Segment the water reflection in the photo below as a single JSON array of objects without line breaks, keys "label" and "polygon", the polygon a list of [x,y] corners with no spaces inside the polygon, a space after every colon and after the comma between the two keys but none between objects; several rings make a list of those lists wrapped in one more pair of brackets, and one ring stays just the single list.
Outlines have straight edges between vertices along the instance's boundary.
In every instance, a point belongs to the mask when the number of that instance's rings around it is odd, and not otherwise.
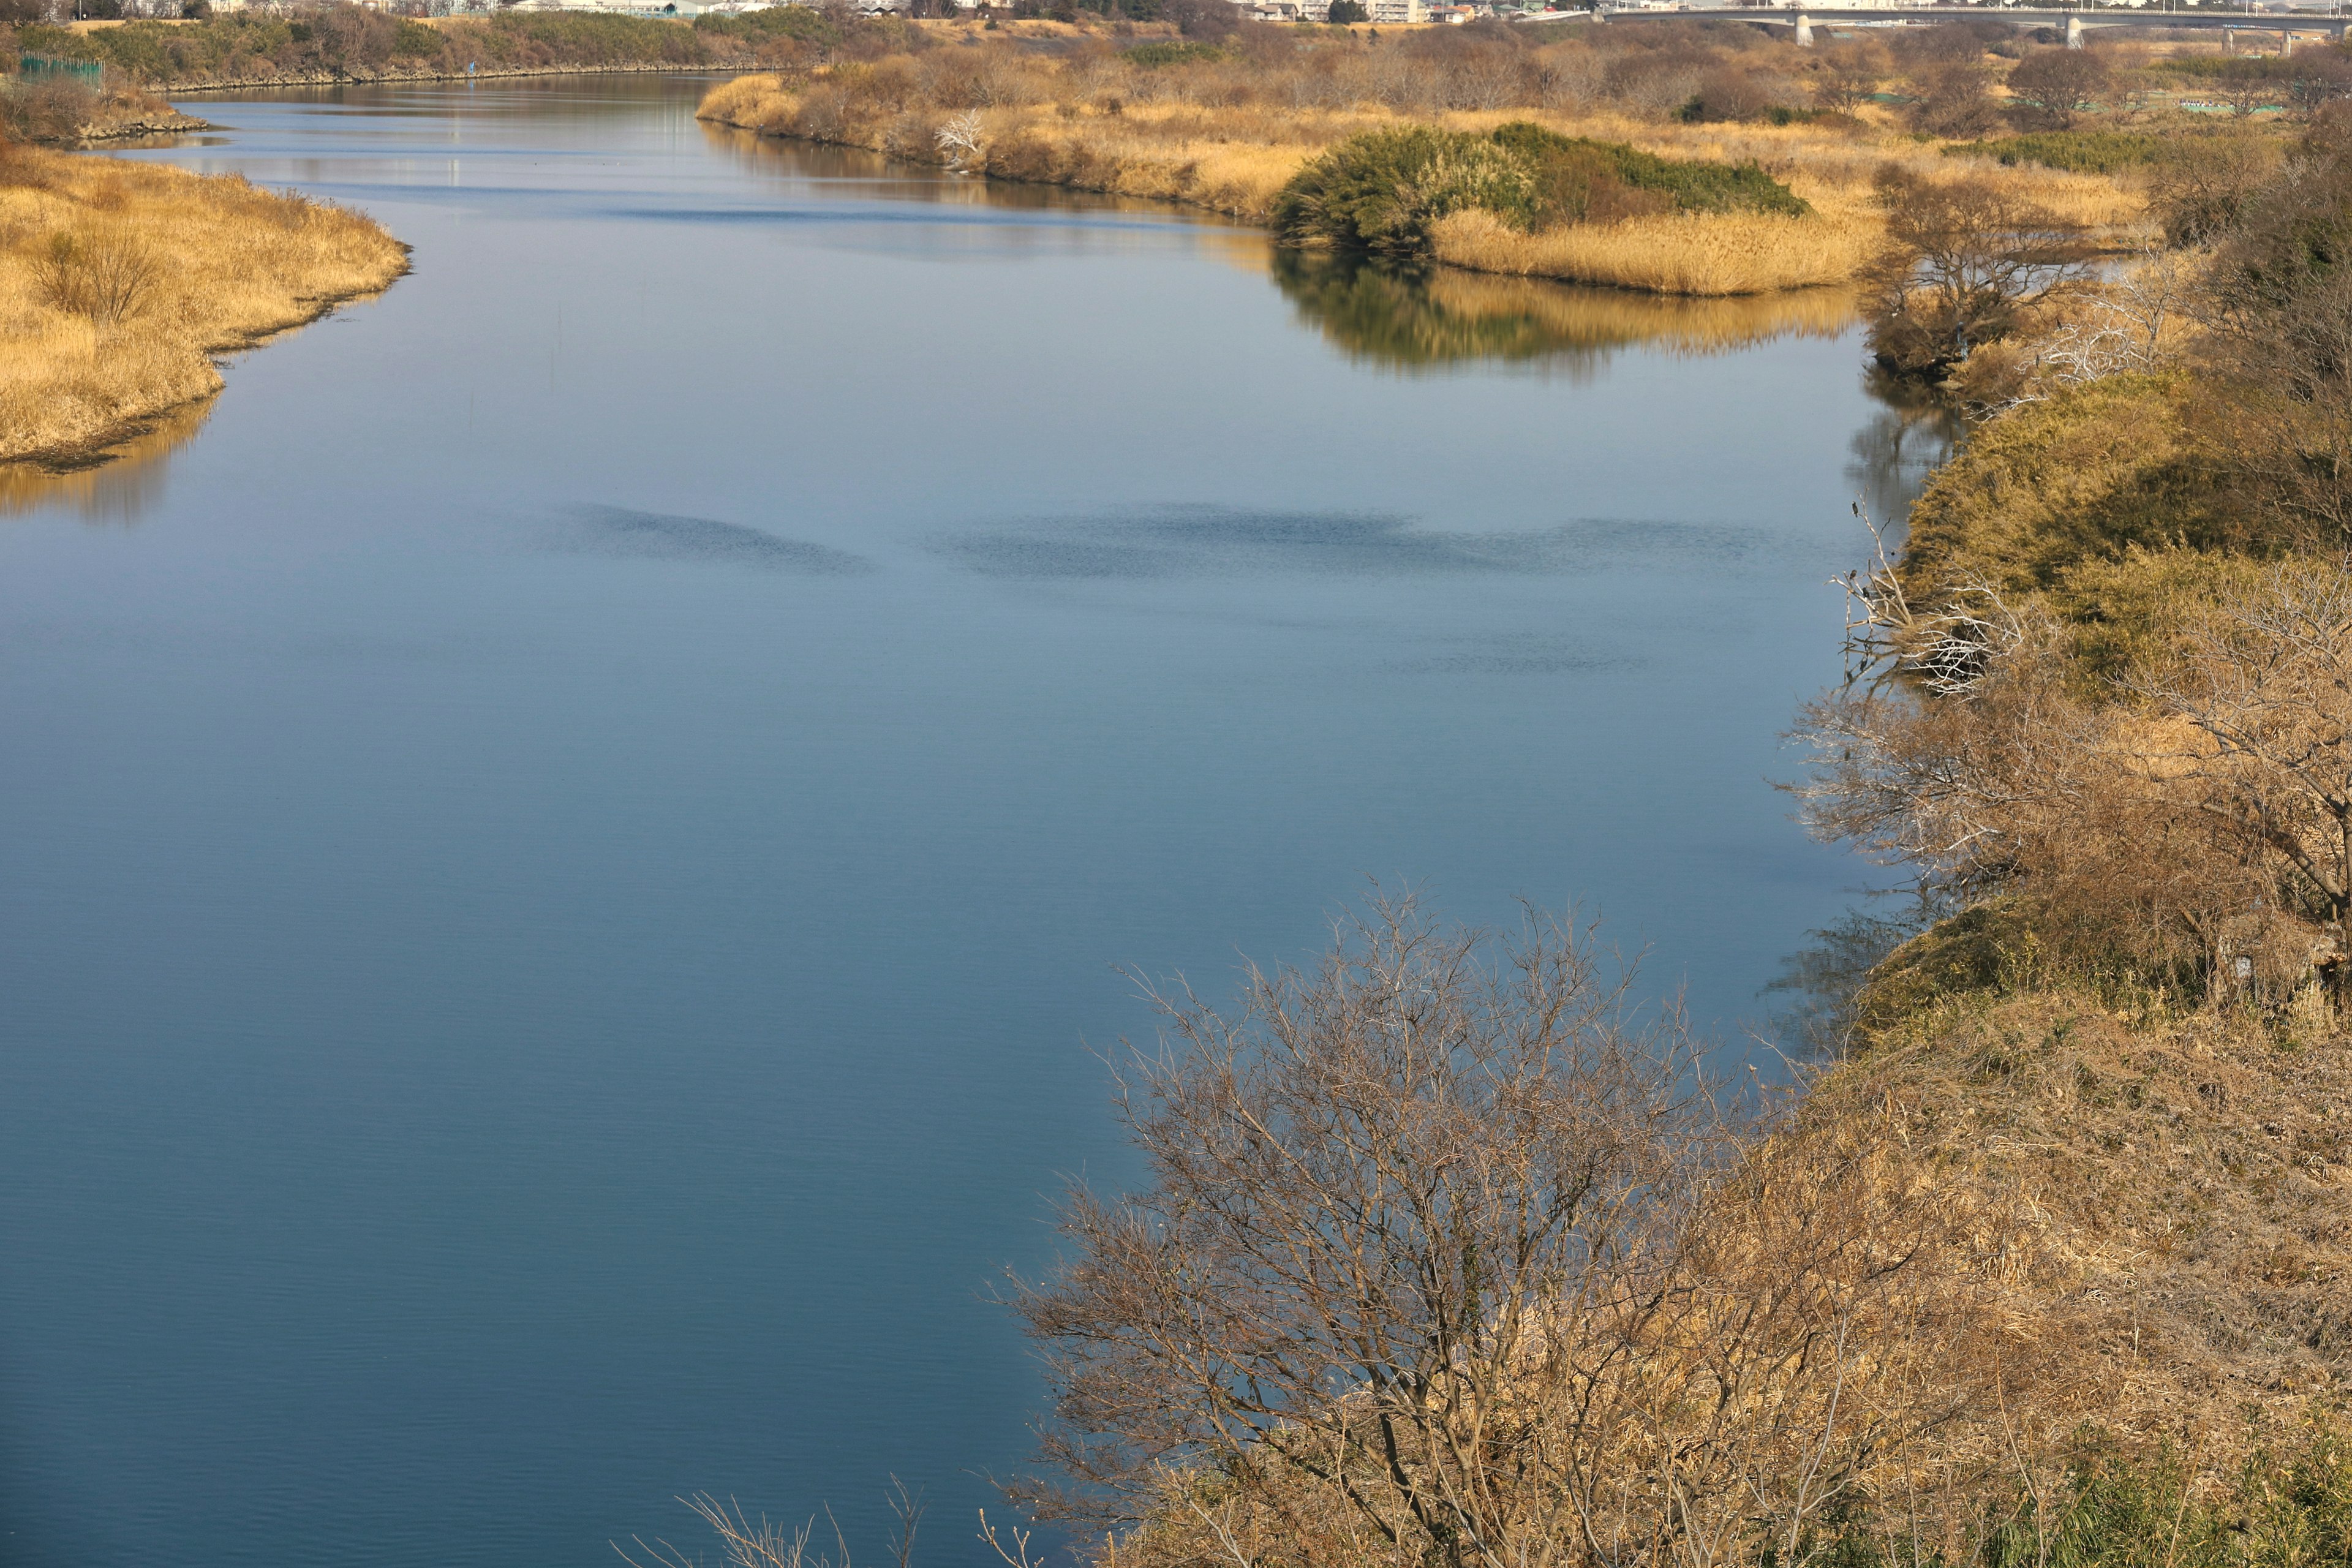
[{"label": "water reflection", "polygon": [[171,455],[194,438],[213,412],[214,399],[208,397],[169,411],[148,423],[140,433],[71,465],[0,463],[0,515],[17,515],[49,507],[69,509],[89,522],[131,523],[163,498]]},{"label": "water reflection", "polygon": [[[886,213],[855,204],[919,204],[921,210],[902,215],[922,232],[893,236],[889,248],[940,251],[961,246],[1003,251],[1009,235],[1018,235],[1024,249],[1055,242],[1097,255],[1108,249],[1181,243],[1192,250],[1207,252],[1254,273],[1264,270],[1270,245],[1264,232],[1204,211],[1165,202],[1016,181],[969,176],[862,150],[753,134],[742,130],[698,122],[708,145],[740,171],[785,194],[787,205],[741,211],[730,216],[804,222],[816,217],[843,225],[849,238],[860,226],[884,220]],[[988,230],[959,235],[957,221],[943,221],[942,208]],[[1107,214],[1134,216],[1132,226],[1104,221]],[[869,234],[851,242],[873,244]]]},{"label": "water reflection", "polygon": [[1895,948],[1933,923],[1938,911],[1920,900],[1889,914],[1857,907],[1823,928],[1807,931],[1808,943],[1783,960],[1780,973],[1759,993],[1769,1005],[1766,1024],[1780,1047],[1796,1060],[1832,1060],[1847,1049],[1858,996],[1870,973]]},{"label": "water reflection", "polygon": [[1426,267],[1359,257],[1278,249],[1270,257],[1270,274],[1304,320],[1356,361],[1410,370],[1475,362],[1528,364],[1574,381],[1590,380],[1619,349],[1639,345],[1687,354],[1724,353],[1786,336],[1835,337],[1856,320],[1853,296],[1844,290],[1815,289],[1775,295],[1707,300],[1664,297]]},{"label": "water reflection", "polygon": [[1932,474],[1952,458],[1966,430],[1966,420],[1947,395],[1931,387],[1872,368],[1864,379],[1867,391],[1885,406],[1852,436],[1846,474],[1871,518],[1891,530],[1899,530]]}]

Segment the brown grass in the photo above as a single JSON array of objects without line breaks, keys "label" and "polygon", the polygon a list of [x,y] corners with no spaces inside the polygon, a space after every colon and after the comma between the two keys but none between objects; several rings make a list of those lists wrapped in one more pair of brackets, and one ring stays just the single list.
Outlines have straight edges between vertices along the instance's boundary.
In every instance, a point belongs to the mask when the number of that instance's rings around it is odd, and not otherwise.
[{"label": "brown grass", "polygon": [[0,152],[0,325],[12,347],[0,367],[0,460],[67,458],[121,439],[163,412],[217,392],[223,382],[209,358],[312,319],[334,303],[379,290],[406,269],[406,249],[366,217],[341,208],[255,188],[237,176],[197,176],[170,168],[18,148]]},{"label": "brown grass", "polygon": [[1707,296],[1745,295],[1850,281],[1875,249],[1878,227],[1855,214],[1796,218],[1766,215],[1666,215],[1633,218],[1609,225],[1564,225],[1530,235],[1483,210],[1452,214],[1434,227],[1437,259],[1475,270],[1559,279],[1675,295]]},{"label": "brown grass", "polygon": [[2340,1283],[2352,1265],[2352,1228],[2344,1198],[2352,1173],[2352,1069],[2339,1024],[2314,991],[2268,1027],[2248,1011],[2121,1017],[2083,995],[2053,991],[2000,1001],[1961,996],[1916,1014],[1874,1053],[1822,1083],[1805,1114],[1813,1137],[1844,1121],[1902,1151],[1905,1173],[1980,1236],[1986,1260],[2029,1295],[2062,1307],[2044,1327],[2063,1336],[2052,1351],[2073,1369],[2038,1400],[2047,1420],[2092,1417],[2123,1434],[2173,1441],[2201,1468],[2225,1473],[2249,1440],[2286,1428],[2315,1396],[2339,1395],[2352,1375],[2352,1308]]},{"label": "brown grass", "polygon": [[[935,164],[944,162],[938,133],[958,112],[974,116],[981,151],[962,164],[973,173],[1203,206],[1250,222],[1265,222],[1276,194],[1308,159],[1356,132],[1417,121],[1478,132],[1515,120],[1532,120],[1569,135],[1622,142],[1673,159],[1758,163],[1815,205],[1814,216],[1683,216],[1521,234],[1479,214],[1458,216],[1441,229],[1439,258],[1469,268],[1697,296],[1721,296],[1847,282],[1878,247],[1884,225],[1871,199],[1873,176],[1890,162],[1935,179],[1975,174],[2016,189],[2065,222],[2097,231],[2133,222],[2143,205],[2138,194],[2104,177],[1949,159],[1932,146],[1862,122],[1679,124],[1600,106],[1409,112],[1370,102],[1284,110],[1261,101],[1218,102],[1203,93],[1124,100],[1108,67],[985,58],[957,61],[958,76],[913,59],[824,68],[790,82],[779,76],[745,76],[714,88],[698,110],[703,120],[761,133],[824,141]],[[1003,99],[967,109],[947,107],[943,84],[967,100]]]}]

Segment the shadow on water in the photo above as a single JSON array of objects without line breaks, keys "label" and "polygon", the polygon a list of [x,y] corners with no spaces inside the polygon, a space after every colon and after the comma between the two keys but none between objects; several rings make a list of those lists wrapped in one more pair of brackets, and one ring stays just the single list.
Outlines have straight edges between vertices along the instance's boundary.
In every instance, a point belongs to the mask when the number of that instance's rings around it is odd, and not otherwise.
[{"label": "shadow on water", "polygon": [[1474,363],[1523,364],[1580,382],[1598,374],[1618,350],[1637,346],[1696,355],[1734,352],[1786,336],[1836,337],[1857,320],[1853,296],[1845,290],[1818,289],[1764,296],[1702,300],[1657,296],[1327,253],[1274,250],[1268,265],[1271,276],[1301,317],[1354,361],[1409,371]]},{"label": "shadow on water", "polygon": [[149,423],[139,434],[90,455],[87,460],[70,465],[0,463],[0,516],[17,515],[49,507],[69,508],[89,522],[130,523],[162,499],[171,457],[197,436],[213,411],[215,399],[208,397],[169,411]]}]

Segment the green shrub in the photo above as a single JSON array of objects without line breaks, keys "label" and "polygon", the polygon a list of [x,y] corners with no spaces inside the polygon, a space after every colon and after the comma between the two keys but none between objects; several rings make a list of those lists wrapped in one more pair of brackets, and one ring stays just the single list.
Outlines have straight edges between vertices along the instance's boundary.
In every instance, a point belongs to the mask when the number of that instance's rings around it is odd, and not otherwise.
[{"label": "green shrub", "polygon": [[1121,58],[1138,68],[1151,68],[1223,58],[1225,51],[1218,45],[1189,40],[1160,40],[1144,43],[1121,51]]},{"label": "green shrub", "polygon": [[439,32],[421,23],[404,19],[399,24],[392,44],[394,56],[404,58],[432,58],[440,53],[444,41]]},{"label": "green shrub", "polygon": [[1493,139],[1423,125],[1359,133],[1311,162],[1287,184],[1274,204],[1273,226],[1286,244],[1328,244],[1391,255],[1422,255],[1430,249],[1430,226],[1445,214],[1479,206],[1525,224],[1533,211],[1534,185],[1524,161]]},{"label": "green shrub", "polygon": [[757,42],[786,37],[807,45],[828,46],[840,42],[843,29],[815,9],[805,5],[786,5],[730,16],[707,14],[696,18],[692,25],[696,31]]},{"label": "green shrub", "polygon": [[1758,212],[1803,216],[1811,208],[1757,166],[1672,162],[1619,144],[1566,137],[1532,123],[1516,121],[1486,135],[1420,126],[1360,133],[1324,153],[1296,174],[1274,203],[1273,223],[1279,238],[1293,245],[1324,244],[1395,255],[1427,254],[1430,226],[1446,214],[1472,207],[1486,209],[1527,230],[1564,223],[1611,221],[1648,212]]},{"label": "green shrub", "polygon": [[2032,163],[2056,170],[2111,175],[2128,169],[2154,164],[2163,157],[2168,140],[2155,135],[2111,131],[2080,131],[2068,132],[2033,133],[1947,146],[1946,156],[1988,156],[2006,166]]},{"label": "green shrub", "polygon": [[[1811,207],[1752,162],[1738,164],[1669,161],[1622,144],[1568,137],[1531,122],[1514,122],[1496,129],[1491,139],[1526,162],[1538,191],[1559,193],[1555,216],[1538,211],[1538,222],[1597,220],[1620,214],[1591,210],[1601,204],[1608,181],[1655,198],[1653,205],[1696,213],[1752,212],[1792,216],[1808,216]],[[1578,205],[1572,193],[1585,191],[1584,205]]]}]

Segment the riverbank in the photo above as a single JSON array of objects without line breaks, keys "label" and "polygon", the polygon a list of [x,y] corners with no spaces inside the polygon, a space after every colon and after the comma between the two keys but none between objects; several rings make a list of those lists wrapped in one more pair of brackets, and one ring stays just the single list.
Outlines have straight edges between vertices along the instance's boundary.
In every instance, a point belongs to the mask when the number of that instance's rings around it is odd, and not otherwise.
[{"label": "riverbank", "polygon": [[0,268],[0,313],[14,344],[0,369],[0,460],[68,466],[92,459],[167,412],[211,396],[224,384],[211,356],[247,347],[385,287],[407,268],[407,249],[370,219],[339,207],[257,188],[236,177],[192,175],[175,169],[17,147],[0,153],[0,235],[5,235],[7,266]]},{"label": "riverbank", "polygon": [[484,18],[410,19],[356,6],[338,5],[296,16],[238,13],[186,22],[142,20],[110,25],[0,26],[0,51],[66,66],[97,68],[107,84],[159,93],[490,79],[585,72],[736,69],[787,65],[844,46],[889,24],[829,19],[803,8],[685,22],[641,17],[552,12],[500,14]]},{"label": "riverbank", "polygon": [[1604,106],[1572,112],[1548,106],[1413,112],[1360,100],[1288,110],[1244,100],[1217,80],[1186,86],[1171,80],[1181,67],[1128,64],[1157,45],[1117,56],[1041,61],[999,46],[984,45],[914,58],[828,66],[798,76],[750,74],[715,87],[698,111],[706,121],[756,132],[851,146],[973,174],[1191,205],[1255,224],[1269,223],[1281,191],[1312,161],[1349,138],[1421,124],[1480,135],[1514,121],[1684,164],[1754,166],[1803,204],[1799,214],[1640,210],[1532,231],[1474,209],[1433,221],[1426,247],[1433,258],[1469,269],[1686,295],[1722,296],[1849,283],[1880,248],[1885,224],[1874,183],[1889,165],[1932,179],[1968,172],[2084,230],[2109,230],[2137,216],[2140,196],[2110,176],[1947,156],[1939,147],[1853,118],[1708,123],[1644,118]]}]

